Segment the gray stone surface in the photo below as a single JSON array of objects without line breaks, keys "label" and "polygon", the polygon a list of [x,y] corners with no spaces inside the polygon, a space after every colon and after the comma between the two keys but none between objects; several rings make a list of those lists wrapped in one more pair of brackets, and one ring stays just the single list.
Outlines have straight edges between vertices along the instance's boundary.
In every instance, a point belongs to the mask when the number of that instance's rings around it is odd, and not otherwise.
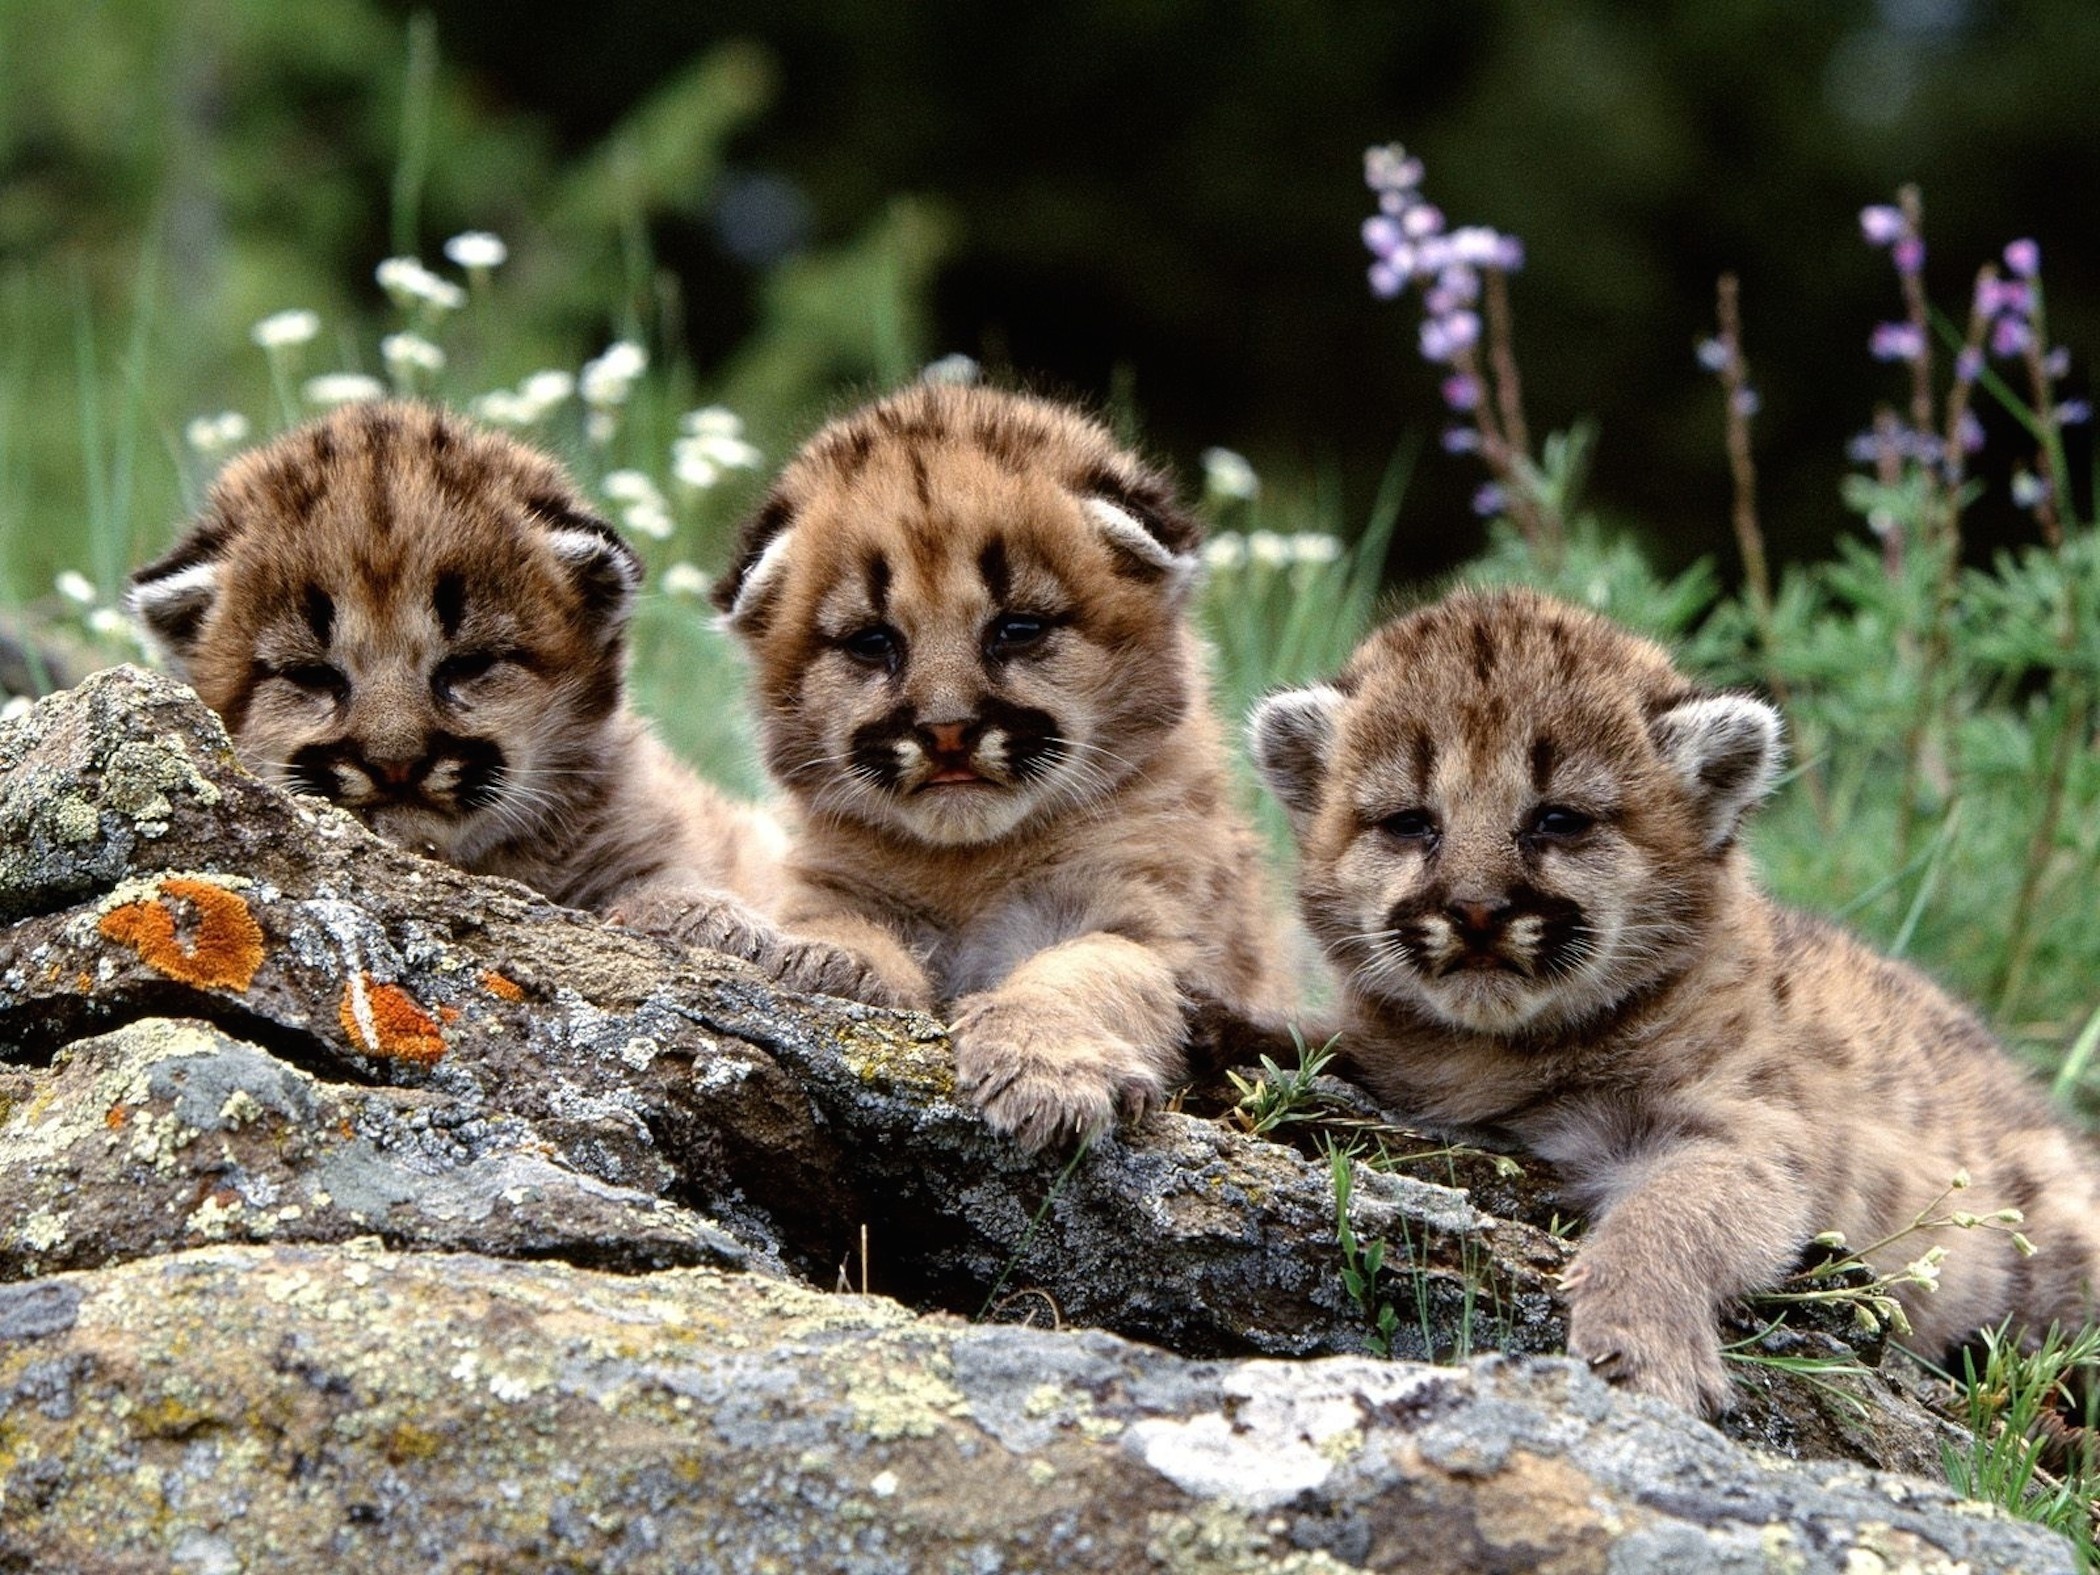
[{"label": "gray stone surface", "polygon": [[[0,1282],[0,1415],[0,1568],[860,1569],[1839,1568],[2067,1568],[2060,1544],[1863,1466],[1934,1470],[1943,1429],[1896,1370],[1839,1393],[1749,1368],[1729,1430],[1770,1450],[1846,1462],[1806,1467],[1747,1452],[1701,1422],[1611,1394],[1560,1360],[1519,1356],[1455,1369],[1365,1361],[1242,1361],[1365,1350],[1365,1313],[1343,1289],[1325,1161],[1196,1116],[1166,1115],[1077,1156],[1022,1157],[956,1102],[944,1031],[928,1018],[782,994],[737,961],[677,950],[388,847],[334,811],[266,789],[238,770],[217,719],[167,679],[117,669],[0,726]],[[1398,1355],[1557,1350],[1563,1336],[1551,1176],[1439,1153],[1394,1174],[1359,1171],[1351,1215],[1358,1236],[1389,1243]],[[1150,1340],[1172,1356],[1102,1334],[998,1328],[1021,1318]],[[883,1296],[816,1295],[848,1282]]]}]

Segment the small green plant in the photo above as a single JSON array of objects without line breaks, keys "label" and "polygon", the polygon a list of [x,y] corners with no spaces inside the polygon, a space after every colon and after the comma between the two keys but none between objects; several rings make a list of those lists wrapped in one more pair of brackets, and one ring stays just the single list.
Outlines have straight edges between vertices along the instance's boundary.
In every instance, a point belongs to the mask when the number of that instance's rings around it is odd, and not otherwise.
[{"label": "small green plant", "polygon": [[[2098,1394],[2092,1380],[2100,1356],[2100,1330],[2088,1327],[2070,1336],[2053,1327],[2035,1349],[2025,1351],[2003,1330],[1987,1332],[1980,1337],[1981,1367],[1974,1348],[1964,1353],[1963,1371],[1955,1379],[1969,1436],[1965,1445],[1943,1445],[1943,1463],[1950,1484],[1964,1496],[1996,1504],[2015,1516],[2048,1526],[2069,1538],[2086,1569],[2100,1565],[2100,1546],[2096,1546],[2096,1505],[2100,1505],[2100,1471],[2091,1442]],[[2066,1416],[2079,1418],[2080,1435],[2074,1437]]]},{"label": "small green plant", "polygon": [[1330,1142],[1327,1148],[1335,1196],[1336,1238],[1342,1261],[1342,1284],[1362,1314],[1369,1331],[1366,1341],[1377,1355],[1390,1356],[1399,1318],[1393,1303],[1379,1294],[1379,1276],[1385,1265],[1386,1244],[1380,1240],[1360,1245],[1350,1219],[1355,1159],[1354,1149]]},{"label": "small green plant", "polygon": [[1229,1069],[1226,1075],[1239,1098],[1231,1113],[1234,1120],[1250,1135],[1265,1135],[1285,1125],[1319,1118],[1329,1102],[1316,1085],[1328,1064],[1332,1061],[1339,1035],[1315,1050],[1308,1048],[1295,1025],[1290,1031],[1299,1056],[1297,1067],[1286,1072],[1267,1054],[1260,1055],[1261,1073],[1251,1079]]}]

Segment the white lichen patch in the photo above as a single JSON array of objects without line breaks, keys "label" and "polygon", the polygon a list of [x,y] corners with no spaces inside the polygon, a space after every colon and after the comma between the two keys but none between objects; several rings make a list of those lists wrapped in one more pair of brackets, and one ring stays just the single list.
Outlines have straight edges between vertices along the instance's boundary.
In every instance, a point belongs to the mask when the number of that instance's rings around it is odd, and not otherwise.
[{"label": "white lichen patch", "polygon": [[1325,1484],[1336,1467],[1319,1450],[1300,1440],[1275,1438],[1237,1427],[1221,1413],[1204,1413],[1183,1421],[1153,1418],[1139,1420],[1129,1428],[1129,1447],[1144,1463],[1193,1496],[1221,1500],[1254,1509],[1269,1509]]},{"label": "white lichen patch", "polygon": [[32,1251],[40,1253],[48,1252],[65,1242],[67,1214],[38,1209],[25,1218],[17,1229],[18,1239]]},{"label": "white lichen patch", "polygon": [[647,1036],[637,1036],[626,1040],[619,1052],[620,1060],[631,1068],[638,1071],[645,1070],[662,1052],[662,1046],[654,1039]]},{"label": "white lichen patch", "polygon": [[549,1380],[508,1373],[496,1373],[489,1376],[487,1387],[492,1396],[507,1403],[515,1403],[523,1401],[549,1386]]},{"label": "white lichen patch", "polygon": [[236,1088],[227,1097],[217,1113],[228,1129],[237,1130],[263,1115],[263,1106],[245,1089]]},{"label": "white lichen patch", "polygon": [[231,1228],[239,1222],[245,1210],[238,1197],[223,1205],[214,1197],[208,1197],[185,1219],[185,1230],[209,1240],[220,1240],[225,1238]]},{"label": "white lichen patch", "polygon": [[83,843],[93,841],[100,833],[99,815],[91,803],[76,796],[67,796],[52,804],[47,817],[53,834],[60,842]]}]

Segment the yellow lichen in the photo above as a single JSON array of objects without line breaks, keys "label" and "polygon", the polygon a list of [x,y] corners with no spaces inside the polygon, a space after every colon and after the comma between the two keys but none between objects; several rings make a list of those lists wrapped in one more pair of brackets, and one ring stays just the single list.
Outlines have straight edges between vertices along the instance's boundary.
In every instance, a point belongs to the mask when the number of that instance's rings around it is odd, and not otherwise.
[{"label": "yellow lichen", "polygon": [[[240,895],[212,882],[194,877],[170,876],[161,881],[156,895],[110,909],[97,923],[103,937],[131,948],[148,966],[167,977],[202,988],[246,992],[264,957],[264,933]],[[187,903],[196,916],[194,934],[186,945],[180,933],[181,912],[170,900]]]}]

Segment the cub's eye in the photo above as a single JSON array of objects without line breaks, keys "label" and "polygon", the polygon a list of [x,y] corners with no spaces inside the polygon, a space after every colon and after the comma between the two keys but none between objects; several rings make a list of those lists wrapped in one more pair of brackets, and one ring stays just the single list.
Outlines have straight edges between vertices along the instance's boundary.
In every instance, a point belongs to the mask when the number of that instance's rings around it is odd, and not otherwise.
[{"label": "cub's eye", "polygon": [[306,692],[340,699],[348,693],[350,687],[347,677],[336,667],[323,663],[305,663],[282,669],[276,675]]},{"label": "cub's eye", "polygon": [[1003,615],[993,619],[986,628],[984,642],[987,651],[995,655],[1003,655],[1035,645],[1049,632],[1049,622],[1045,618],[1025,615]]},{"label": "cub's eye", "polygon": [[432,675],[433,686],[441,690],[483,676],[493,668],[499,659],[494,652],[470,652],[456,654],[440,662]]},{"label": "cub's eye", "polygon": [[1530,832],[1537,837],[1552,840],[1572,840],[1581,836],[1593,828],[1596,823],[1594,817],[1584,812],[1566,806],[1546,805],[1537,810],[1532,819]]},{"label": "cub's eye", "polygon": [[1435,820],[1428,812],[1420,810],[1403,810],[1388,816],[1379,822],[1379,829],[1388,836],[1403,842],[1420,842],[1433,840],[1439,832]]},{"label": "cub's eye", "polygon": [[902,656],[903,638],[890,626],[879,624],[866,627],[847,635],[839,642],[842,649],[853,659],[866,665],[893,668]]}]

